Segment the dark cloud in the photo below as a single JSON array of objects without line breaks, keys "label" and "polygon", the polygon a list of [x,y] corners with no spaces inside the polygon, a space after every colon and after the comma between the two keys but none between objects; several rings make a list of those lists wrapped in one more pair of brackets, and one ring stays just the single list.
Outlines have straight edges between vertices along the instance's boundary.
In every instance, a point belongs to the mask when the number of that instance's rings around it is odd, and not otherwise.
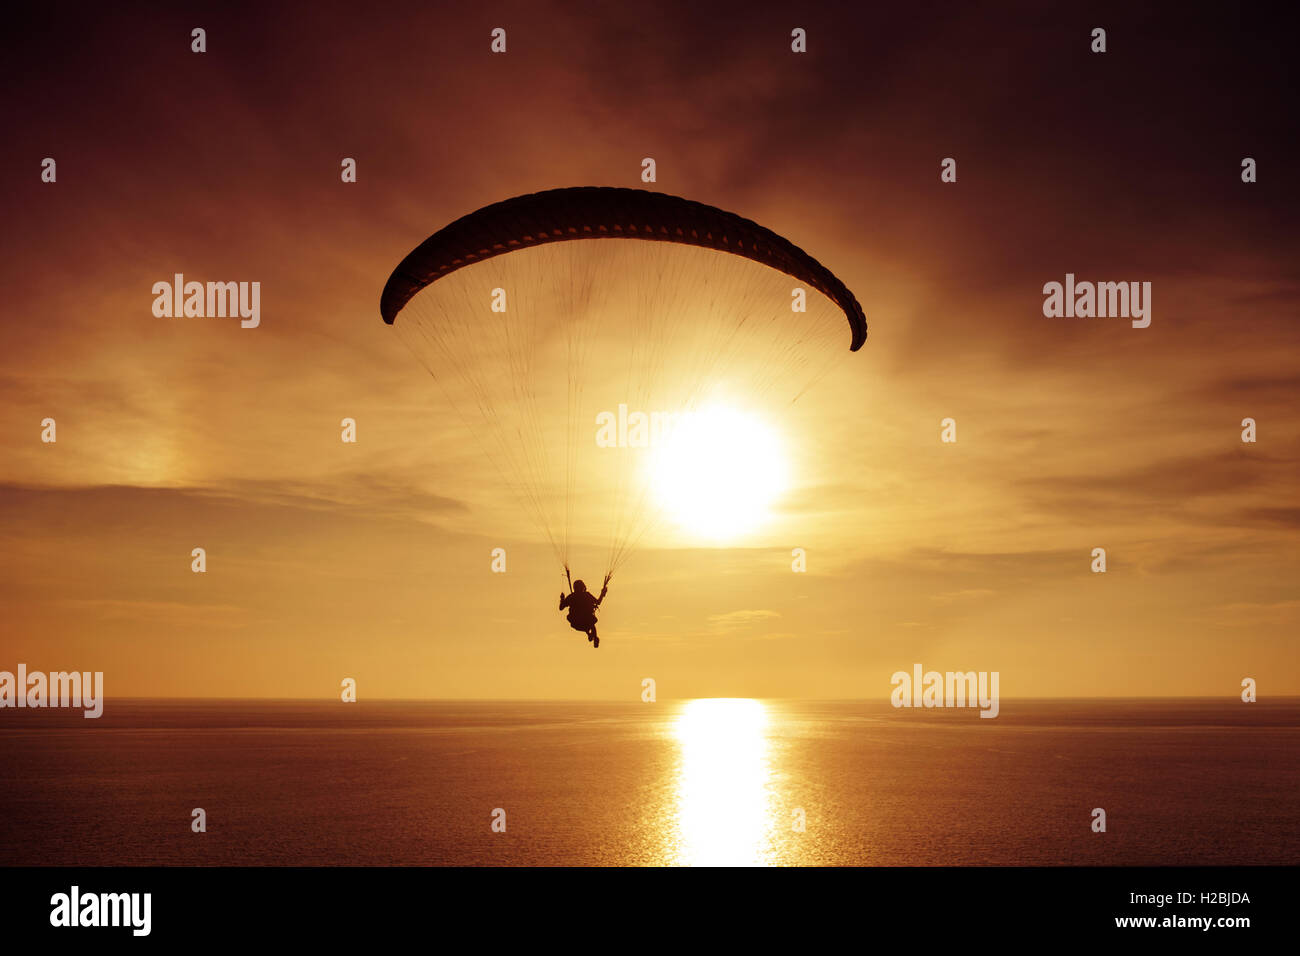
[{"label": "dark cloud", "polygon": [[1086,469],[1074,474],[1037,477],[1022,480],[1019,484],[1030,499],[1042,507],[1070,507],[1085,499],[1106,510],[1146,508],[1154,504],[1162,507],[1177,508],[1199,497],[1249,492],[1258,485],[1293,475],[1294,459],[1271,457],[1266,454],[1235,450],[1211,455],[1174,458],[1136,464],[1129,468],[1107,469],[1105,462],[1099,462],[1096,472]]},{"label": "dark cloud", "polygon": [[1300,530],[1300,507],[1264,507],[1244,509],[1236,513],[1236,518],[1244,525],[1272,527],[1287,530]]}]

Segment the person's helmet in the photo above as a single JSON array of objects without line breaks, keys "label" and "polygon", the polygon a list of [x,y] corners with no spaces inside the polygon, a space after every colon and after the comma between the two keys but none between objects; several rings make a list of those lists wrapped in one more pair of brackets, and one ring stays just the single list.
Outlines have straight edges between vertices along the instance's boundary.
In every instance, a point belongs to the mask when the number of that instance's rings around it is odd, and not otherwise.
[{"label": "person's helmet", "polygon": [[580,579],[573,582],[573,587],[574,591],[579,592],[585,592],[587,589],[585,583]]}]

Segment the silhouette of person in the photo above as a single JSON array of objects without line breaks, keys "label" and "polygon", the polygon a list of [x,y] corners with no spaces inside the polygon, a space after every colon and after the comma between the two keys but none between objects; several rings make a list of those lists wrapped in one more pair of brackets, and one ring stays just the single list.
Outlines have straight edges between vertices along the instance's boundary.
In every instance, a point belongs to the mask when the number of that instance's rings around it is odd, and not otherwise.
[{"label": "silhouette of person", "polygon": [[592,596],[582,579],[572,583],[573,592],[567,596],[561,591],[559,609],[569,608],[567,619],[573,629],[586,633],[589,641],[593,644],[593,648],[599,648],[599,639],[596,628],[597,620],[594,612],[600,605],[606,595],[608,587],[608,575],[606,577],[599,596]]}]

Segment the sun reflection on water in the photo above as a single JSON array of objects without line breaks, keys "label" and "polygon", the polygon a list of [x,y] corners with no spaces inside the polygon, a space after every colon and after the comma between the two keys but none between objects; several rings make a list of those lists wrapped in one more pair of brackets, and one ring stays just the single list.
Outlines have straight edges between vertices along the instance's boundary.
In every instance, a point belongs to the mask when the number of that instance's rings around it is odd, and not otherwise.
[{"label": "sun reflection on water", "polygon": [[707,866],[744,866],[767,865],[773,862],[770,838],[773,824],[769,780],[771,772],[766,732],[767,716],[763,703],[753,699],[721,698],[689,701],[676,721],[674,731],[681,753],[677,799],[677,864]]}]

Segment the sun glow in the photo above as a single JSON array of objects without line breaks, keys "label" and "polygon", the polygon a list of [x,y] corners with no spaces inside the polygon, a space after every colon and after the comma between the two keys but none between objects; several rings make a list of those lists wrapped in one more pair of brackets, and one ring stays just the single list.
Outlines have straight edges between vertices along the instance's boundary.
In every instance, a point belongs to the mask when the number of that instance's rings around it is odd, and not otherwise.
[{"label": "sun glow", "polygon": [[754,416],[728,406],[711,406],[684,418],[652,452],[650,478],[655,498],[669,520],[701,537],[717,540],[729,539],[757,529],[768,518],[771,506],[788,485],[788,471],[785,454],[776,432]]}]

